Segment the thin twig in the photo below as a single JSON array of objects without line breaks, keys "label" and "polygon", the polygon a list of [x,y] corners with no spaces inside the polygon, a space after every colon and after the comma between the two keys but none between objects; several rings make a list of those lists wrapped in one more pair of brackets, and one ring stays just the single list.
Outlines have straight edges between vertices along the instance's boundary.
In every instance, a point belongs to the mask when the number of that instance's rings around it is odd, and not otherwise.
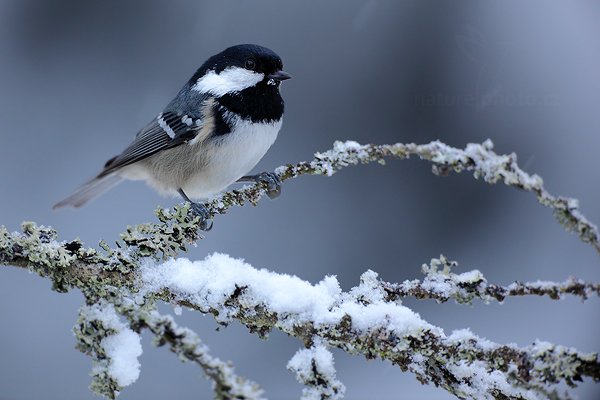
[{"label": "thin twig", "polygon": [[503,286],[489,283],[480,271],[474,270],[459,274],[452,273],[450,268],[458,266],[458,262],[450,261],[443,256],[438,259],[432,259],[429,265],[425,264],[421,268],[426,277],[422,280],[408,280],[401,283],[392,283],[380,281],[380,285],[386,292],[388,300],[393,301],[408,297],[413,297],[419,299],[432,299],[441,303],[452,299],[459,303],[465,303],[470,304],[475,297],[486,302],[494,300],[501,302],[510,296],[525,296],[529,295],[546,296],[554,300],[560,299],[567,295],[572,295],[586,300],[591,296],[600,296],[600,284],[590,283],[574,278],[570,278],[563,282],[540,281],[534,282],[515,282],[507,286]]}]

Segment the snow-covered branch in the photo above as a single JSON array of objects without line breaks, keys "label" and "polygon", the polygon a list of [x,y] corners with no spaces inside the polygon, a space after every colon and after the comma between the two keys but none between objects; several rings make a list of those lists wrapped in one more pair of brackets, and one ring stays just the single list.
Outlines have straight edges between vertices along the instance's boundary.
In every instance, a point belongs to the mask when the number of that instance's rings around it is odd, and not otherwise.
[{"label": "snow-covered branch", "polygon": [[137,358],[142,354],[141,337],[123,322],[112,304],[101,301],[96,304],[83,306],[80,310],[78,321],[74,328],[74,332],[77,338],[77,348],[84,353],[92,358],[94,365],[91,375],[93,379],[90,388],[95,392],[110,398],[114,398],[122,388],[131,384],[138,379],[140,371],[140,364]]},{"label": "snow-covered branch", "polygon": [[[582,354],[573,349],[541,342],[522,348],[512,345],[500,345],[478,337],[465,329],[446,335],[443,330],[424,321],[420,316],[398,302],[387,300],[387,294],[374,272],[370,271],[362,275],[360,285],[347,292],[342,292],[336,279],[330,275],[314,286],[296,277],[256,269],[242,261],[220,254],[215,254],[195,263],[185,259],[171,260],[159,265],[149,260],[141,269],[142,286],[149,293],[157,294],[163,299],[214,315],[217,321],[226,324],[235,318],[251,330],[265,337],[271,329],[278,329],[303,341],[306,347],[321,346],[336,347],[353,354],[390,361],[402,369],[413,372],[422,383],[431,383],[442,387],[461,398],[489,398],[532,399],[543,398],[540,390],[551,390],[553,384],[565,382],[571,385],[585,377],[600,381],[600,362],[596,354]],[[307,366],[293,370],[306,371]],[[304,358],[313,353],[302,353]]]},{"label": "snow-covered branch", "polygon": [[[585,377],[600,381],[600,364],[596,354],[582,354],[573,349],[541,342],[525,348],[492,343],[463,329],[446,335],[441,328],[431,325],[401,303],[401,299],[408,296],[446,301],[469,302],[476,298],[501,301],[507,296],[538,295],[556,298],[569,294],[585,298],[599,293],[599,285],[572,279],[562,283],[541,282],[515,283],[505,287],[489,284],[478,270],[455,275],[449,270],[453,264],[442,257],[424,268],[425,279],[390,284],[379,280],[376,273],[369,271],[362,275],[360,284],[348,292],[342,292],[335,277],[327,277],[315,286],[297,278],[257,269],[224,255],[214,255],[195,263],[175,257],[201,238],[197,219],[185,204],[155,211],[159,222],[128,227],[114,248],[102,241],[99,249],[85,248],[80,240],[59,243],[57,233],[50,228],[24,222],[21,232],[11,232],[0,226],[0,264],[26,268],[51,280],[56,291],[78,288],[87,297],[75,329],[79,349],[92,357],[94,363],[92,388],[98,393],[114,398],[122,388],[135,381],[139,375],[140,331],[146,329],[153,333],[157,345],[166,345],[182,359],[196,363],[213,382],[217,398],[259,399],[263,393],[257,385],[236,375],[230,365],[212,356],[192,331],[177,326],[172,317],[160,315],[156,309],[156,301],[161,300],[214,315],[218,322],[225,324],[235,319],[263,337],[275,328],[300,339],[306,348],[299,351],[287,365],[306,386],[304,398],[342,398],[345,387],[336,379],[330,347],[371,358],[381,358],[415,374],[421,383],[434,383],[461,398],[535,399],[548,397],[557,382],[571,385]],[[457,149],[436,141],[426,144],[361,145],[355,142],[336,142],[332,150],[315,154],[314,160],[278,167],[275,172],[283,181],[307,174],[329,176],[347,166],[375,162],[383,164],[386,158],[405,159],[413,155],[433,163],[433,173],[440,175],[467,170],[488,183],[498,182],[534,193],[539,203],[551,208],[559,221],[600,252],[598,229],[579,212],[577,200],[553,196],[546,191],[540,177],[524,173],[516,164],[516,155],[495,155],[490,141]],[[205,204],[211,215],[224,214],[232,206],[257,203],[266,191],[266,185],[256,184],[228,192]]]},{"label": "snow-covered branch", "polygon": [[[434,174],[445,175],[451,172],[472,171],[475,177],[491,184],[501,181],[510,186],[533,192],[540,204],[552,208],[557,219],[568,230],[577,232],[580,238],[600,252],[600,241],[597,227],[588,221],[579,210],[578,200],[549,194],[544,187],[542,179],[536,175],[529,175],[518,167],[515,154],[499,155],[492,151],[493,143],[488,140],[481,144],[468,144],[465,149],[454,148],[437,141],[422,145],[397,143],[389,145],[361,145],[355,142],[335,142],[332,149],[322,153],[317,153],[312,161],[278,167],[275,171],[282,181],[308,174],[329,176],[348,166],[376,162],[384,164],[386,158],[406,159],[414,155],[431,162]],[[76,240],[66,243],[62,250],[54,245],[39,247],[37,242],[52,242],[50,238],[40,237],[38,241],[26,241],[22,236],[9,233],[5,228],[0,228],[0,262],[13,265],[48,268],[49,259],[57,258],[53,263],[66,267],[100,264],[108,269],[117,268],[122,271],[135,266],[137,256],[175,257],[189,245],[202,238],[198,224],[199,219],[195,217],[187,203],[170,209],[160,209],[155,210],[160,223],[150,223],[129,227],[120,235],[125,247],[112,249],[104,242],[100,244],[106,254],[100,253],[94,249],[85,249],[80,241]],[[205,204],[211,216],[225,213],[229,208],[250,203],[255,205],[266,192],[266,183],[244,186],[241,190],[232,190]],[[30,224],[26,223],[23,228],[26,234]],[[64,278],[68,280],[71,274],[65,274]],[[58,254],[45,254],[51,250]],[[61,282],[57,281],[56,286],[60,289]],[[18,242],[24,242],[25,248]]]},{"label": "snow-covered branch", "polygon": [[311,347],[307,349],[300,349],[292,358],[288,363],[287,368],[295,373],[299,382],[308,387],[303,390],[302,400],[317,400],[326,399],[337,400],[342,399],[345,392],[345,387],[341,382],[337,380],[332,353],[316,339],[317,342]]},{"label": "snow-covered branch", "polygon": [[205,374],[213,383],[213,388],[217,399],[260,400],[264,391],[255,383],[235,374],[234,370],[231,364],[211,355],[207,346],[203,344],[196,333],[187,328],[179,327],[171,315],[160,315],[156,309],[154,301],[144,301],[145,307],[141,307],[125,297],[121,302],[120,309],[132,325],[139,329],[148,328],[155,336],[155,345],[159,346],[168,345],[171,351],[178,355],[181,360],[193,362],[200,366]]},{"label": "snow-covered branch", "polygon": [[480,271],[474,270],[459,274],[452,273],[451,268],[457,266],[458,262],[450,261],[443,256],[438,259],[432,259],[430,263],[422,265],[422,272],[427,276],[422,280],[408,280],[401,283],[390,283],[381,281],[380,285],[386,293],[386,299],[395,300],[410,297],[421,299],[433,299],[441,303],[452,299],[459,303],[471,303],[473,299],[480,299],[487,302],[494,300],[502,302],[508,296],[525,296],[529,295],[546,296],[555,300],[561,299],[566,295],[573,295],[585,300],[592,296],[600,296],[600,284],[589,283],[572,277],[563,282],[538,281],[534,282],[515,282],[507,286],[502,286],[494,284],[489,284]]},{"label": "snow-covered branch", "polygon": [[[208,348],[192,330],[178,326],[172,317],[161,315],[156,309],[156,303],[150,300],[133,302],[133,296],[126,296],[127,291],[114,290],[109,297],[110,302],[101,298],[96,304],[82,306],[79,319],[74,328],[79,350],[92,357],[94,362],[91,389],[95,392],[113,400],[123,388],[135,382],[140,375],[140,364],[137,359],[142,353],[140,330],[147,329],[155,335],[154,342],[156,346],[168,345],[171,351],[177,354],[180,360],[196,363],[203,371],[205,376],[213,382],[216,399],[261,400],[263,391],[257,384],[235,374],[232,365],[210,355]],[[121,321],[120,315],[124,317],[126,322]]]},{"label": "snow-covered branch", "polygon": [[[281,166],[275,171],[282,181],[307,174],[329,176],[348,166],[376,162],[384,165],[386,158],[407,159],[413,155],[432,163],[432,173],[443,176],[452,172],[472,171],[475,178],[481,178],[489,184],[502,182],[506,185],[534,193],[539,203],[552,209],[556,218],[567,230],[576,232],[583,241],[590,244],[600,253],[600,238],[597,227],[588,221],[579,210],[579,203],[577,199],[551,195],[544,187],[542,178],[535,174],[529,175],[518,166],[516,154],[498,155],[493,150],[492,140],[487,140],[481,144],[469,143],[465,149],[454,148],[438,141],[434,141],[424,145],[398,143],[389,145],[361,145],[353,141],[335,142],[333,149],[320,153],[316,153],[313,161]],[[207,205],[212,214],[222,214],[233,205],[243,205],[247,200],[254,205],[265,192],[265,187],[251,186],[238,191],[229,192]]]}]

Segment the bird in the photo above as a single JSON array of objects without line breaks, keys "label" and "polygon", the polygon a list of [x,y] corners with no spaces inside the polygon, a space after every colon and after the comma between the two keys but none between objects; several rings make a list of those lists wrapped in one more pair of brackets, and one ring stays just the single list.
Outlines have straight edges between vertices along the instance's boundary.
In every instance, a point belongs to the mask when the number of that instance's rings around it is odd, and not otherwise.
[{"label": "bird", "polygon": [[191,205],[191,210],[200,217],[201,229],[208,230],[213,226],[208,211],[204,205],[193,200],[207,199],[223,190],[235,182],[266,182],[268,197],[277,197],[281,190],[279,178],[275,174],[266,172],[256,175],[246,175],[260,160],[275,141],[282,125],[284,102],[280,93],[280,83],[292,77],[283,68],[282,60],[275,52],[263,46],[252,44],[241,44],[232,46],[209,58],[193,75],[162,111],[137,133],[133,141],[123,152],[107,161],[100,173],[69,196],[54,205],[54,209],[70,206],[78,208],[125,180],[143,180],[163,195],[179,195]]}]

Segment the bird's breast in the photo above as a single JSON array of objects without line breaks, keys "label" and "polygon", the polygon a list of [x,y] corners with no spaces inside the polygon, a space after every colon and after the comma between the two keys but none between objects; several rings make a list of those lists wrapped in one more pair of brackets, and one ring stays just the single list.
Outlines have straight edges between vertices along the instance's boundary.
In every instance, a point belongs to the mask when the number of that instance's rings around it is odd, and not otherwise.
[{"label": "bird's breast", "polygon": [[213,137],[205,141],[198,148],[198,156],[203,158],[204,167],[189,178],[185,185],[184,190],[191,198],[203,198],[218,193],[247,173],[259,162],[276,139],[282,123],[281,119],[273,122],[252,122],[248,120],[239,119],[233,123],[231,132],[227,134]]}]

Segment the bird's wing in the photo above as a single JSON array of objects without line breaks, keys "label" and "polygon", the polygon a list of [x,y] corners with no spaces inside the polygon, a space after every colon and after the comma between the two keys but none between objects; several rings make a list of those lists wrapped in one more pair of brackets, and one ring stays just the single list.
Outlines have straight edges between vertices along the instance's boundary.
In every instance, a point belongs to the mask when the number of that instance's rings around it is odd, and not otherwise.
[{"label": "bird's wing", "polygon": [[119,155],[109,160],[105,165],[104,169],[99,175],[99,177],[107,175],[123,167],[144,159],[159,151],[174,147],[193,140],[194,142],[198,140],[197,136],[206,133],[208,127],[211,123],[213,101],[204,101],[200,118],[195,119],[186,115],[179,113],[167,111],[162,113],[139,132],[132,143]]}]

